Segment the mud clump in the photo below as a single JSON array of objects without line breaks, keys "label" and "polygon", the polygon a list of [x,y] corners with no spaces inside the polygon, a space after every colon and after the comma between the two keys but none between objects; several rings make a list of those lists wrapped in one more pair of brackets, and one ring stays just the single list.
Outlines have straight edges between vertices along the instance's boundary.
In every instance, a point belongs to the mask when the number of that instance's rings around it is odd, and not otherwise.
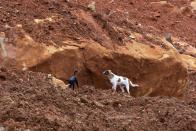
[{"label": "mud clump", "polygon": [[65,90],[53,87],[46,78],[47,74],[22,71],[2,69],[0,71],[0,76],[3,76],[3,81],[1,78],[0,87],[0,120],[1,128],[10,129],[51,130],[129,130],[191,130],[195,130],[196,108],[194,102],[195,98],[188,100],[164,97],[153,97],[155,98],[146,97],[136,98],[124,95],[120,93],[112,94],[111,90],[99,90],[89,86],[85,86],[78,88],[75,92],[69,89]]}]

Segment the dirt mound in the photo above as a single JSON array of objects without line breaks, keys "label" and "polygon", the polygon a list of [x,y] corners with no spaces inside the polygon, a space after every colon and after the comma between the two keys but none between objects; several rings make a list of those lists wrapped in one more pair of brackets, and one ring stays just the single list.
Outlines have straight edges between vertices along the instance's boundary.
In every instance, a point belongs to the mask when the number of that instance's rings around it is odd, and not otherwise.
[{"label": "dirt mound", "polygon": [[92,85],[98,88],[106,89],[110,89],[111,85],[108,80],[102,73],[104,70],[108,69],[112,70],[115,74],[125,76],[127,77],[135,83],[139,84],[140,88],[132,92],[132,95],[137,96],[142,96],[146,95],[153,96],[163,95],[170,96],[182,96],[187,84],[187,69],[180,59],[180,57],[171,51],[165,51],[160,48],[158,48],[155,50],[147,45],[144,45],[140,43],[134,43],[127,45],[127,49],[123,49],[115,51],[107,49],[95,43],[91,43],[90,45],[86,45],[83,49],[76,47],[68,48],[70,47],[65,48],[61,51],[55,53],[50,57],[44,61],[40,64],[30,67],[30,70],[41,72],[45,72],[55,74],[56,77],[65,81],[66,81],[73,72],[75,65],[79,70],[78,78],[81,85]]},{"label": "dirt mound", "polygon": [[[174,36],[187,42],[195,43],[195,26],[194,12],[190,6],[190,1],[183,1],[177,2],[169,1],[155,2],[149,1],[137,0],[109,1],[104,0],[96,1],[94,6],[90,0],[79,1],[49,0],[28,0],[30,1],[20,0],[10,1],[2,0],[0,3],[1,10],[0,11],[0,31],[5,32],[5,43],[8,56],[16,60],[17,67],[21,69],[28,69],[39,72],[51,73],[60,79],[65,80],[72,74],[75,67],[81,71],[79,75],[81,84],[89,84],[99,88],[111,88],[101,74],[102,70],[111,69],[117,74],[127,76],[133,81],[141,85],[142,89],[135,93],[136,96],[148,95],[155,96],[159,95],[178,96],[182,95],[183,91],[186,86],[187,80],[187,66],[184,66],[183,61],[186,57],[182,60],[179,53],[171,43],[165,41],[162,37],[164,33],[172,33],[172,38]],[[183,48],[188,49],[185,53],[195,55],[194,47],[188,47],[185,43]],[[195,61],[190,61],[191,65],[196,66]],[[96,9],[89,8],[89,3]],[[181,46],[177,50],[181,50]],[[34,9],[38,10],[35,13]]]},{"label": "dirt mound", "polygon": [[[181,0],[177,1],[177,0],[173,1],[173,0],[162,1],[156,0],[157,1],[151,0],[146,1],[142,0],[117,0],[113,1],[101,0],[97,1],[95,0],[96,13],[100,14],[102,16],[107,16],[105,20],[109,23],[111,22],[112,23],[117,25],[122,28],[124,28],[127,30],[134,30],[141,33],[148,33],[159,34],[163,35],[166,33],[170,33],[175,37],[177,37],[184,41],[185,41],[195,46],[195,37],[196,26],[195,22],[196,14],[194,10],[192,9],[190,0]],[[85,8],[89,3],[93,2],[90,0],[86,0],[77,2],[76,3],[82,4]],[[141,25],[139,28],[135,28],[138,26],[135,25]]]},{"label": "dirt mound", "polygon": [[[9,1],[4,0],[0,2],[1,9],[0,14],[1,21],[0,22],[0,31],[6,32],[6,36],[9,38],[7,43],[14,44],[18,38],[19,38],[24,34],[17,28],[23,28],[25,32],[31,36],[36,42],[43,43],[48,45],[52,45],[56,44],[60,46],[65,39],[70,39],[77,40],[81,38],[90,39],[101,42],[102,43],[103,39],[102,32],[97,31],[97,29],[87,20],[81,19],[80,12],[84,12],[88,9],[77,4],[73,4],[65,1],[58,0],[60,1],[44,0],[40,1],[40,0],[34,1],[36,0],[24,1],[26,0]],[[89,13],[89,18],[93,17]],[[33,10],[36,8],[36,12]]]},{"label": "dirt mound", "polygon": [[[6,36],[8,37],[8,43],[14,44],[16,39],[22,35],[20,31],[15,27],[23,28],[25,32],[31,36],[35,41],[40,43],[61,45],[65,38],[70,39],[79,40],[80,38],[91,39],[108,48],[113,48],[115,44],[122,45],[132,32],[142,33],[144,35],[151,33],[162,36],[166,33],[172,33],[173,36],[194,45],[195,41],[195,32],[196,28],[195,21],[195,11],[192,10],[191,5],[191,1],[182,0],[173,2],[175,1],[170,0],[161,2],[147,1],[142,0],[138,1],[134,0],[122,0],[124,1],[117,0],[113,1],[101,0],[95,0],[95,11],[91,11],[87,6],[93,1],[89,0],[78,1],[50,0],[29,0],[28,2],[25,0],[13,0],[9,1],[5,0],[1,0],[0,5],[1,9],[0,14],[1,21],[0,22],[0,31],[6,32]],[[144,37],[146,43],[157,43]],[[36,9],[36,12],[33,10]]]},{"label": "dirt mound", "polygon": [[0,69],[0,98],[0,117],[1,129],[9,128],[14,130],[18,129],[43,130],[187,130],[195,130],[196,114],[194,99],[188,102],[183,100],[179,100],[175,98],[159,97],[150,98],[148,97],[135,98],[120,94],[121,93],[113,94],[112,95],[111,90],[98,90],[89,86],[85,86],[78,88],[75,92],[69,89],[65,91],[54,87],[46,80],[46,74],[22,71],[12,71],[4,69]]},{"label": "dirt mound", "polygon": [[[74,92],[69,89],[65,90],[54,87],[46,78],[46,74],[27,71],[22,71],[0,68],[0,130],[6,130],[6,128],[12,130],[28,129],[33,130],[150,130],[173,130],[171,131],[184,130],[188,131],[196,130],[196,77],[194,70],[191,74],[189,78],[188,88],[185,89],[187,82],[187,69],[195,70],[196,64],[196,49],[194,48],[196,41],[195,2],[190,0],[170,0],[164,1],[152,0],[94,0],[51,0],[0,0],[0,31],[5,33],[4,43],[8,58],[5,59],[3,55],[0,55],[0,66],[2,66],[26,70],[28,69],[39,72],[52,73],[58,78],[65,80],[73,73],[74,68],[78,68],[80,72],[78,77],[81,85],[90,84],[96,86],[81,86]],[[113,95],[110,90],[100,90],[97,88],[112,88],[101,72],[106,69],[111,69],[116,73],[128,77],[134,82],[138,83],[141,87],[136,90],[132,90],[132,95],[137,96],[149,95],[154,96],[160,95],[173,96],[185,96],[180,99],[170,97],[142,97],[136,98],[118,93]],[[169,43],[164,40],[163,36],[171,33],[173,42]],[[192,57],[179,55],[181,53],[191,55]]]}]

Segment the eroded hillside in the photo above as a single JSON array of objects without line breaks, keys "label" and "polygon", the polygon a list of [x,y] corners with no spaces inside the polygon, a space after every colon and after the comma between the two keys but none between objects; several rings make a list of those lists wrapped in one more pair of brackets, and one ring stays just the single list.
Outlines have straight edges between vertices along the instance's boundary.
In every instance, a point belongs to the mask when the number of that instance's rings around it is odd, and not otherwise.
[{"label": "eroded hillside", "polygon": [[[109,84],[101,73],[104,69],[110,69],[117,73],[128,77],[133,81],[141,85],[141,88],[133,92],[133,96],[139,96],[148,95],[155,96],[159,95],[178,96],[182,96],[187,84],[187,69],[195,70],[195,54],[196,50],[194,47],[195,39],[195,8],[191,1],[164,1],[158,2],[150,1],[136,0],[129,1],[125,0],[121,1],[92,1],[88,0],[82,1],[76,1],[72,0],[68,1],[60,0],[55,1],[51,0],[31,0],[27,1],[23,0],[9,1],[4,0],[0,2],[1,9],[1,25],[0,31],[5,34],[5,45],[7,53],[9,59],[3,59],[2,65],[7,66],[11,63],[15,67],[26,70],[27,69],[38,72],[51,73],[60,79],[67,80],[76,67],[79,71],[79,77],[81,85],[92,85],[98,88],[110,88]],[[166,37],[171,34],[172,36],[172,43],[165,40],[164,36]],[[14,59],[14,64],[9,60]]]},{"label": "eroded hillside", "polygon": [[[165,1],[153,0],[44,0],[0,0],[0,7],[0,98],[0,130],[112,130],[136,130],[141,131],[145,130],[188,131],[196,130],[196,86],[195,82],[196,60],[196,0],[169,0]],[[139,87],[131,90],[131,96],[119,92],[112,94],[111,89],[111,85],[102,73],[105,69],[110,69],[115,73],[130,78],[131,81],[140,85]],[[66,82],[70,75],[73,73],[74,69],[78,69],[79,88],[74,91],[68,89],[64,90],[56,87],[50,83],[46,75],[49,73]]]},{"label": "eroded hillside", "polygon": [[110,131],[119,130],[136,130],[141,131],[145,130],[149,131],[156,130],[177,131],[182,130],[191,131],[196,130],[196,97],[195,88],[196,74],[194,73],[190,74],[190,86],[187,90],[186,97],[180,99],[165,97],[140,97],[136,98],[118,93],[112,94],[111,90],[100,90],[90,86],[85,86],[78,88],[74,93],[71,89],[63,90],[52,86],[47,79],[47,74],[23,71],[8,70],[1,68],[0,73],[0,99],[0,130],[44,130],[106,130]]}]

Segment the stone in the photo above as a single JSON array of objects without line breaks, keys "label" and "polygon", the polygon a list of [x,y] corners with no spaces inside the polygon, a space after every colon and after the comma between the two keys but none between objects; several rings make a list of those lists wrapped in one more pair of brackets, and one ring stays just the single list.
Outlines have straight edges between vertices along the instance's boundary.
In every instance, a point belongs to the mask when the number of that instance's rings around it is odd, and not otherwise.
[{"label": "stone", "polygon": [[89,5],[88,3],[88,8],[92,10],[94,12],[96,12],[96,8],[95,4],[96,4],[94,0],[93,3],[92,1]]}]

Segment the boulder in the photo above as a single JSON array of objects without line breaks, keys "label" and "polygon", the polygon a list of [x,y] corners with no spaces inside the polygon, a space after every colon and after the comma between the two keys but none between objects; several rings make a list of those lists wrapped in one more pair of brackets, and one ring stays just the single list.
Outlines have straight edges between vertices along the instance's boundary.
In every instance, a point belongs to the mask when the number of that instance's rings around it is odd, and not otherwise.
[{"label": "boulder", "polygon": [[79,85],[92,85],[97,88],[106,89],[111,89],[111,85],[106,77],[102,73],[103,71],[108,69],[112,70],[115,74],[125,76],[135,83],[141,85],[135,89],[131,89],[131,94],[134,96],[143,96],[147,95],[152,96],[164,95],[169,96],[182,96],[187,84],[187,64],[184,64],[183,60],[176,50],[169,46],[167,47],[170,49],[164,49],[158,46],[154,46],[153,48],[149,45],[147,45],[133,41],[132,43],[128,43],[124,46],[120,46],[115,50],[106,48],[97,43],[93,41],[85,40],[79,44],[74,41],[65,41],[64,46],[56,47],[51,45],[47,47],[47,44],[39,43],[34,42],[33,39],[25,35],[23,39],[22,37],[15,46],[13,46],[15,53],[15,57],[14,58],[17,64],[17,68],[23,69],[25,64],[25,68],[33,71],[49,73],[53,74],[57,78],[62,80],[65,82],[72,75],[74,70],[77,69],[79,70],[78,78],[79,80]]}]

